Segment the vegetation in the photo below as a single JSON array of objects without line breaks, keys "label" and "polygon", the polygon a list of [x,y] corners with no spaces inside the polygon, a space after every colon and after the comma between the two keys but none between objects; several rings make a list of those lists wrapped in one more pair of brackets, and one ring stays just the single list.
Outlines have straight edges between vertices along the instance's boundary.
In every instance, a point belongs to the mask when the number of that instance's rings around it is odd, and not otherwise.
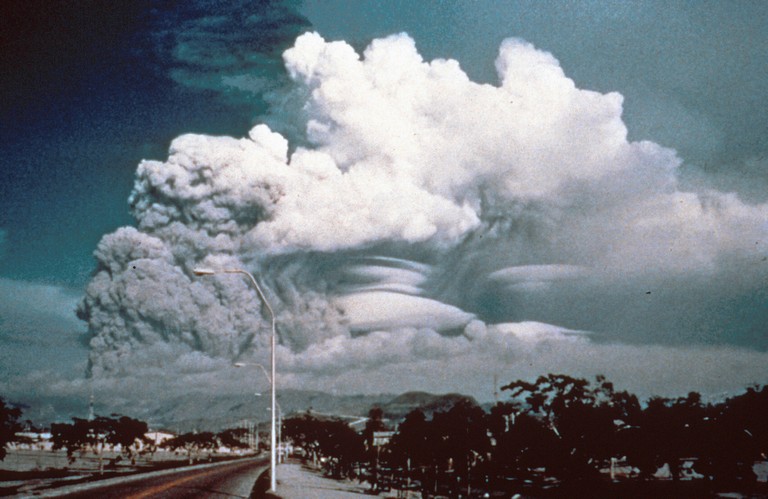
[{"label": "vegetation", "polygon": [[[481,491],[512,493],[557,488],[560,493],[589,490],[600,498],[599,491],[623,482],[652,488],[660,469],[668,469],[671,485],[696,477],[704,496],[713,488],[747,491],[754,489],[757,478],[753,469],[755,462],[768,460],[768,387],[749,387],[743,394],[712,404],[694,392],[679,398],[654,397],[642,404],[634,394],[618,390],[602,375],[593,381],[550,373],[531,382],[519,380],[502,387],[508,398],[485,411],[470,399],[455,397],[448,406],[432,413],[416,409],[407,414],[393,432],[378,435],[392,438],[375,438],[378,432],[390,430],[381,408],[371,408],[364,429],[359,433],[340,419],[318,417],[310,413],[284,419],[282,434],[314,461],[322,463],[328,474],[336,478],[363,475],[376,492],[393,485],[419,487],[424,495],[473,495]],[[51,425],[53,449],[65,449],[73,462],[77,453],[89,451],[99,454],[108,446],[133,461],[137,453],[155,452],[155,443],[146,441],[147,423],[115,414],[90,420],[73,418],[71,423]],[[190,463],[222,446],[233,448],[249,448],[247,429],[228,429],[219,433],[205,432],[184,433],[157,445],[167,449],[185,452]],[[0,397],[0,459],[6,455],[5,446],[21,428],[21,410],[9,406]],[[679,495],[668,490],[660,495]]]},{"label": "vegetation", "polygon": [[221,446],[225,446],[231,449],[248,449],[250,446],[248,440],[248,429],[244,428],[231,428],[222,431],[217,434],[216,437]]},{"label": "vegetation", "polygon": [[[372,410],[362,436],[345,429],[341,421],[319,420],[308,415],[285,421],[284,435],[317,459],[326,461],[328,472],[336,476],[350,475],[351,470],[363,469],[374,488],[385,486],[388,479],[404,486],[418,484],[424,494],[473,494],[481,490],[509,492],[526,488],[600,491],[612,483],[611,478],[649,487],[660,469],[667,466],[672,483],[697,476],[705,487],[748,489],[757,481],[752,465],[768,456],[768,387],[751,387],[744,393],[718,403],[705,403],[697,392],[678,398],[652,398],[642,405],[635,395],[617,389],[601,375],[593,381],[550,373],[531,382],[516,381],[502,387],[510,398],[493,406],[488,414],[471,400],[458,400],[450,409],[434,413],[430,420],[419,408],[406,415],[388,445],[373,449],[372,434],[385,428],[380,410]],[[616,463],[622,464],[623,476],[613,473]],[[367,451],[361,452],[361,442]]]},{"label": "vegetation", "polygon": [[189,464],[192,464],[202,453],[206,451],[210,452],[217,448],[219,444],[215,434],[211,432],[192,432],[179,435],[164,442],[163,446],[171,450],[176,450],[183,449],[187,454]]},{"label": "vegetation", "polygon": [[5,459],[6,453],[6,445],[8,442],[13,440],[15,433],[21,429],[20,425],[18,421],[21,415],[21,410],[17,408],[6,405],[4,399],[0,396],[0,461]]},{"label": "vegetation", "polygon": [[97,417],[92,420],[73,418],[73,423],[55,423],[51,425],[51,431],[54,450],[59,449],[66,449],[68,457],[72,463],[76,459],[75,452],[93,451],[99,455],[100,471],[103,472],[103,465],[102,452],[107,445],[120,449],[120,453],[134,461],[139,447],[146,443],[145,438],[148,428],[147,423],[125,416],[113,415],[110,417]]},{"label": "vegetation", "polygon": [[[103,478],[106,469],[114,476],[141,471],[159,470],[186,464],[184,458],[178,456],[183,451],[190,464],[201,457],[209,461],[236,457],[227,450],[251,448],[253,436],[247,428],[226,429],[218,433],[206,432],[181,434],[175,437],[161,433],[156,434],[148,433],[148,424],[140,420],[114,414],[109,417],[98,416],[90,419],[72,418],[72,423],[53,423],[50,429],[50,441],[45,429],[36,427],[30,420],[19,424],[20,410],[8,405],[0,397],[0,461],[6,457],[6,444],[12,443],[13,454],[9,468],[0,470],[0,495],[31,493],[64,483],[76,483]],[[176,456],[166,454],[156,461],[153,454],[160,448],[172,451]],[[62,449],[66,451],[69,466],[61,467]],[[76,468],[71,465],[80,460]]]},{"label": "vegetation", "polygon": [[[72,417],[73,423],[55,423],[51,425],[53,449],[66,449],[71,460],[76,459],[75,454],[79,452],[100,450],[108,446],[119,450],[121,454],[131,459],[141,452],[154,452],[158,447],[154,442],[148,441],[145,436],[148,431],[148,423],[132,418],[113,414],[112,417],[97,417],[92,420]],[[233,449],[249,449],[248,430],[243,428],[230,428],[215,434],[211,432],[192,432],[182,434],[161,443],[159,447],[174,450],[183,449],[191,456],[223,446]]]},{"label": "vegetation", "polygon": [[308,413],[302,416],[283,419],[283,436],[293,441],[298,446],[305,450],[309,457],[315,461],[323,461],[330,475],[339,478],[354,475],[355,466],[365,460],[365,453],[364,438],[356,432],[346,423],[337,419],[319,419]]}]

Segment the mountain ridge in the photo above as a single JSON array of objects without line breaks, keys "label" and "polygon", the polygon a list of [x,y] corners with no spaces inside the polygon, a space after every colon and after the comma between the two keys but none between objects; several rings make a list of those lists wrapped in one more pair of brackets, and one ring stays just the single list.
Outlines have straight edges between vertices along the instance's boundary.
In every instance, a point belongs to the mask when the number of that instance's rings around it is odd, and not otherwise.
[{"label": "mountain ridge", "polygon": [[[270,421],[270,399],[269,395],[215,394],[199,394],[176,396],[160,400],[147,400],[138,405],[126,402],[122,404],[102,405],[96,400],[94,406],[95,415],[119,414],[146,421],[152,429],[160,429],[176,432],[203,430],[216,431],[241,425],[246,421],[259,424]],[[434,394],[422,391],[410,391],[399,394],[335,394],[314,390],[285,389],[277,392],[277,402],[284,418],[304,413],[343,418],[366,418],[373,407],[381,408],[385,419],[393,424],[400,420],[409,412],[418,408],[429,418],[436,412],[447,411],[461,399],[477,403],[472,397],[457,393]],[[20,405],[23,409],[22,420],[29,420],[39,426],[46,426],[54,422],[70,422],[72,417],[88,418],[89,408],[86,403],[74,404],[70,398],[32,400]]]}]

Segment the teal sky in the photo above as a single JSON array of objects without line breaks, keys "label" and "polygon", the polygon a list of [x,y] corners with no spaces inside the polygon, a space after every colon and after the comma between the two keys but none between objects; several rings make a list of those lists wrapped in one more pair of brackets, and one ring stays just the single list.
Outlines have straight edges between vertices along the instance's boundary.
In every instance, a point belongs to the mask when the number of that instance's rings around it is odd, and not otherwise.
[{"label": "teal sky", "polygon": [[[327,40],[344,40],[360,52],[375,38],[406,31],[424,59],[451,58],[476,82],[498,84],[494,61],[504,38],[519,37],[552,54],[579,89],[622,93],[629,141],[648,140],[676,150],[683,162],[679,174],[682,187],[733,192],[749,206],[768,202],[768,22],[768,3],[759,1],[639,1],[491,1],[459,2],[306,0],[254,6],[249,2],[192,2],[178,8],[171,2],[135,2],[121,8],[90,1],[67,5],[40,1],[0,7],[0,279],[0,382],[57,365],[70,376],[84,368],[88,354],[86,327],[73,313],[96,267],[93,253],[102,236],[134,223],[128,204],[137,164],[143,159],[166,160],[169,141],[186,132],[243,137],[254,124],[265,121],[291,139],[302,132],[290,103],[280,106],[292,94],[279,56],[301,32],[316,31]],[[703,282],[698,278],[671,284],[642,303],[624,307],[632,293],[625,289],[606,297],[596,289],[562,290],[541,301],[526,296],[501,297],[488,288],[472,296],[445,300],[490,322],[535,320],[608,335],[607,340],[638,344],[711,344],[743,347],[763,353],[768,346],[766,285]],[[568,307],[579,293],[595,298]]]}]

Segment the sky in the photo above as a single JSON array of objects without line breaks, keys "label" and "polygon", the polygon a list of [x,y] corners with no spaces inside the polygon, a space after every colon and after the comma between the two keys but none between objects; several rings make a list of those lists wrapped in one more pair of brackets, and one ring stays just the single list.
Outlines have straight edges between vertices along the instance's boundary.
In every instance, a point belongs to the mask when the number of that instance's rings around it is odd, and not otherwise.
[{"label": "sky", "polygon": [[765,101],[768,97],[768,6],[763,2],[435,2],[393,1],[199,2],[135,2],[119,7],[89,0],[72,5],[31,2],[3,4],[0,50],[0,395],[33,402],[84,398],[92,388],[106,401],[146,401],[146,393],[243,391],[243,381],[232,362],[268,363],[269,315],[248,281],[236,275],[194,276],[194,268],[245,268],[259,278],[278,323],[278,387],[317,389],[336,393],[461,392],[490,401],[495,377],[503,382],[554,372],[590,377],[601,374],[641,396],[684,394],[693,389],[715,398],[768,380],[768,176]]}]

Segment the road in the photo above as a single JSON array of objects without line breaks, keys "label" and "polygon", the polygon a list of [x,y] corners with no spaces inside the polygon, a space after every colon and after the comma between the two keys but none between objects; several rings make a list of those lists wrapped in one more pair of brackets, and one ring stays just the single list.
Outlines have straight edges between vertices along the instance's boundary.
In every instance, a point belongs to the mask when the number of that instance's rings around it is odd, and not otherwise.
[{"label": "road", "polygon": [[259,474],[269,467],[268,458],[259,457],[209,466],[171,472],[149,473],[145,476],[136,476],[121,480],[110,480],[111,484],[100,486],[94,483],[75,491],[64,491],[54,496],[71,499],[81,498],[120,499],[155,499],[208,498],[248,498]]}]

